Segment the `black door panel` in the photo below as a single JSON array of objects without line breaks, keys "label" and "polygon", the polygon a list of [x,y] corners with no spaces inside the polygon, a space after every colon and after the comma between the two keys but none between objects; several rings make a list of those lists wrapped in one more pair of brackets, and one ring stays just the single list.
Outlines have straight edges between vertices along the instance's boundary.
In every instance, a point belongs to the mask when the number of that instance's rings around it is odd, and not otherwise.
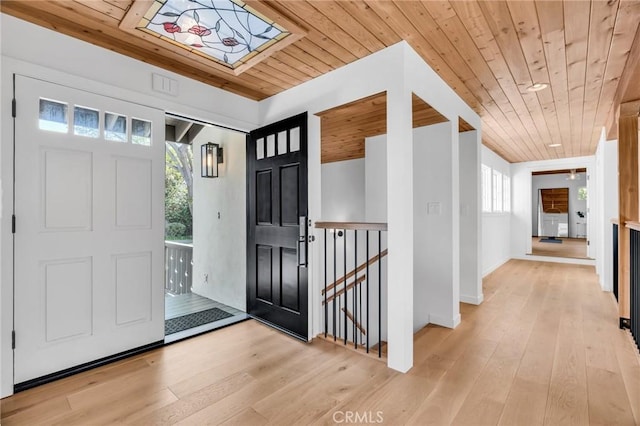
[{"label": "black door panel", "polygon": [[307,114],[304,113],[251,132],[247,138],[247,193],[248,201],[247,244],[248,272],[247,310],[250,315],[306,340],[308,336],[308,280],[306,264],[307,242],[306,238],[307,212]]}]

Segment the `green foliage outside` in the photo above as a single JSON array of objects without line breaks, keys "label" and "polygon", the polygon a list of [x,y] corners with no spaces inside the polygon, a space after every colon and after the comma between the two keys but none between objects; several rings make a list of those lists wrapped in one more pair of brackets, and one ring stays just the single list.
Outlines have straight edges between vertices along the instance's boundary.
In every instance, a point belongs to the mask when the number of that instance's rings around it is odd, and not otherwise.
[{"label": "green foliage outside", "polygon": [[578,200],[585,201],[587,200],[587,189],[586,187],[582,187],[578,189]]},{"label": "green foliage outside", "polygon": [[192,220],[192,153],[190,145],[186,145],[166,142],[166,152],[165,193],[165,238],[168,240],[192,240],[193,225]]}]

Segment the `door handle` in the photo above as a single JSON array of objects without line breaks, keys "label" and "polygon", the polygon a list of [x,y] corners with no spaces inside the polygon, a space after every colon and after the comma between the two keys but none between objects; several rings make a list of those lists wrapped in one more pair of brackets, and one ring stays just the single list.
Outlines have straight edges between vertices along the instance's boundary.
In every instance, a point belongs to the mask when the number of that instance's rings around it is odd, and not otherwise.
[{"label": "door handle", "polygon": [[299,219],[299,233],[297,241],[297,262],[299,267],[307,267],[307,217],[302,215]]}]

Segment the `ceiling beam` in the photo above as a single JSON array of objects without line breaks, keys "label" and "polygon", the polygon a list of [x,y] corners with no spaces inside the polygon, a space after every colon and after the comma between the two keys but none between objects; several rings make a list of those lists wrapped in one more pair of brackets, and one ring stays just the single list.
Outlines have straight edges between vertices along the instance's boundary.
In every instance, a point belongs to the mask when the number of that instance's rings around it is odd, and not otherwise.
[{"label": "ceiling beam", "polygon": [[193,123],[189,121],[179,121],[174,125],[175,127],[175,142],[180,142],[180,143],[184,142],[183,140],[187,134],[187,133],[190,129]]}]

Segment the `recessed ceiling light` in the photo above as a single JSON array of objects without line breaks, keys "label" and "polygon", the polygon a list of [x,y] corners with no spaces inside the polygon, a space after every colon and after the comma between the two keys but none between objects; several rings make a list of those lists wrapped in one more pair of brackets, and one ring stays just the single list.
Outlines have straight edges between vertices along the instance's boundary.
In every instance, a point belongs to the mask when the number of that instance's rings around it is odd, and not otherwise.
[{"label": "recessed ceiling light", "polygon": [[531,92],[534,92],[542,90],[547,88],[549,84],[545,83],[535,83],[528,87],[527,86],[527,90]]},{"label": "recessed ceiling light", "polygon": [[560,147],[563,145],[559,143],[553,143],[555,144],[550,144],[547,146],[554,148]]}]

